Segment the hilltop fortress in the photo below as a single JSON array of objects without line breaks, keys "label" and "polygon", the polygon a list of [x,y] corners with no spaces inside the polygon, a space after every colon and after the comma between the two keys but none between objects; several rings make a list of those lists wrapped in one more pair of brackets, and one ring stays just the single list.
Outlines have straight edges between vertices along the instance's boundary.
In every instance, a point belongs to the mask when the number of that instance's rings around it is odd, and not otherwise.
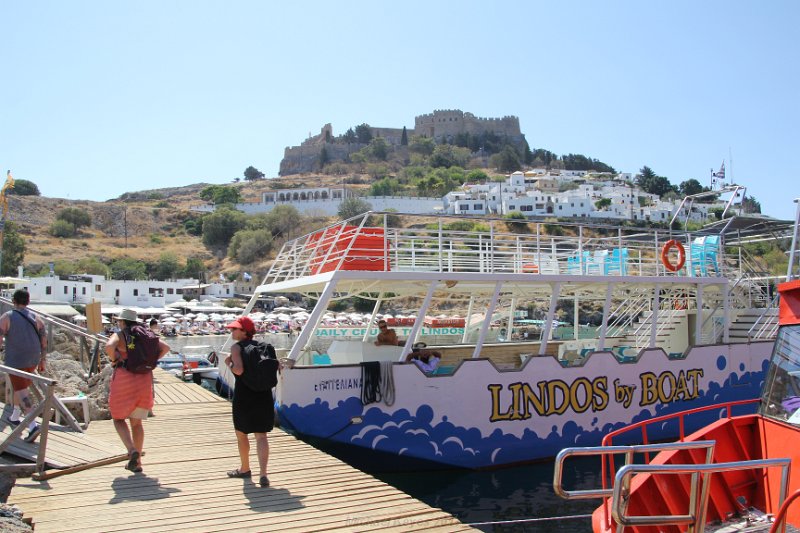
[{"label": "hilltop fortress", "polygon": [[[436,110],[432,113],[415,116],[414,129],[405,129],[408,140],[414,135],[429,137],[438,142],[453,142],[457,135],[466,134],[476,136],[486,133],[508,138],[512,143],[522,145],[525,139],[520,130],[519,119],[515,116],[507,116],[500,118],[490,118],[476,117],[471,113],[458,110]],[[334,137],[331,124],[326,124],[317,136],[311,136],[298,146],[286,147],[280,166],[279,174],[283,176],[300,173],[317,171],[321,169],[323,158],[329,162],[347,160],[349,155],[361,149],[367,145],[356,142],[348,142]],[[404,128],[385,128],[369,126],[372,137],[382,137],[391,146],[400,146]]]}]

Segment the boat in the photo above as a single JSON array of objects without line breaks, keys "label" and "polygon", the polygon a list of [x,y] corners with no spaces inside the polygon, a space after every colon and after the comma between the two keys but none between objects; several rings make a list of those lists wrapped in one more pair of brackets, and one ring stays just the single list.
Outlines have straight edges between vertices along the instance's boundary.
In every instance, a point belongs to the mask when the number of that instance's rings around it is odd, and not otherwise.
[{"label": "boat", "polygon": [[[435,467],[486,468],[550,458],[567,446],[599,444],[604,434],[637,421],[714,403],[758,397],[772,343],[775,312],[769,286],[772,279],[745,245],[767,238],[788,238],[793,224],[762,217],[730,217],[696,231],[560,222],[481,219],[448,215],[422,216],[369,212],[286,242],[243,313],[248,314],[261,294],[298,294],[317,302],[284,359],[275,399],[280,423],[298,435],[335,444],[361,455],[366,450],[380,457]],[[319,336],[322,317],[335,302],[354,297],[372,301],[371,326],[350,330],[347,337]],[[413,308],[415,318],[397,329],[403,346],[374,346],[377,318],[393,307]],[[441,354],[438,369],[428,373],[406,361],[419,341]],[[501,335],[500,323],[513,332],[520,309],[539,322],[542,331],[525,339]],[[593,306],[600,320],[588,339],[578,331],[585,306]],[[430,327],[431,319],[457,308],[464,327]],[[219,366],[220,387],[233,387],[231,370]],[[571,321],[575,333],[554,335],[558,321]],[[675,436],[672,428],[652,431],[659,439]]]},{"label": "boat", "polygon": [[[566,499],[599,498],[603,500],[592,516],[593,531],[597,533],[615,532],[742,531],[797,531],[800,526],[800,478],[797,467],[800,456],[800,347],[800,274],[795,270],[800,209],[799,203],[786,280],[777,286],[779,297],[779,324],[759,398],[721,403],[640,422],[605,435],[601,447],[575,447],[562,450],[555,461],[554,491]],[[562,475],[567,463],[577,457],[601,458],[602,486],[596,489],[570,490],[564,486]],[[659,442],[651,437],[649,429],[670,424],[680,428],[679,440]],[[713,420],[696,431],[683,431],[691,418],[711,413]]]},{"label": "boat", "polygon": [[171,352],[158,361],[158,366],[163,369],[168,371],[185,380],[192,380],[199,384],[203,378],[216,381],[218,376],[217,365],[217,355],[210,345],[198,345],[184,347],[181,352]]}]

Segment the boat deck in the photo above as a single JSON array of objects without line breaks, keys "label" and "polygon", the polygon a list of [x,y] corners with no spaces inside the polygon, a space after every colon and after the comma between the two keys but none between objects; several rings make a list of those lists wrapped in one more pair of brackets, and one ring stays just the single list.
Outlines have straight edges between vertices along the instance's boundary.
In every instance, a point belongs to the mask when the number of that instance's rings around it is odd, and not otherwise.
[{"label": "boat deck", "polygon": [[[326,530],[349,531],[466,531],[471,529],[447,513],[429,506],[277,429],[270,433],[270,488],[261,488],[254,480],[228,479],[224,472],[238,466],[238,455],[228,402],[192,383],[184,383],[162,371],[157,373],[155,415],[145,422],[145,441],[144,474],[131,474],[119,463],[97,467],[39,482],[24,478],[18,479],[9,500],[31,518],[37,532],[98,531],[315,531]],[[111,454],[123,452],[112,423],[108,421],[92,421],[86,433],[94,441],[107,443]],[[252,445],[251,465],[257,465]],[[55,453],[60,445],[54,440],[51,447]]]}]

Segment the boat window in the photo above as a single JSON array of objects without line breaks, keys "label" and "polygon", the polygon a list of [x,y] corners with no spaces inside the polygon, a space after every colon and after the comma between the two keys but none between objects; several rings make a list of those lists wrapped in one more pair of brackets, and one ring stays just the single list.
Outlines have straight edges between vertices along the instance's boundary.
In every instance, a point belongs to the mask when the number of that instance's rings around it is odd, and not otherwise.
[{"label": "boat window", "polygon": [[765,382],[760,409],[761,414],[800,426],[800,324],[797,325],[783,326],[778,332]]}]

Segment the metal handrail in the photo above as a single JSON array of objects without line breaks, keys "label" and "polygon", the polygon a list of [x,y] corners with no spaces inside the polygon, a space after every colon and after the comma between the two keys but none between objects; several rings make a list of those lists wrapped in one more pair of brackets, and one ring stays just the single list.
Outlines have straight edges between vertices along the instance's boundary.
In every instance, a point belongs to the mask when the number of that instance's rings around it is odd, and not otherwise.
[{"label": "metal handrail", "polygon": [[588,489],[569,491],[563,488],[563,470],[565,461],[572,457],[585,457],[617,455],[624,454],[626,464],[633,464],[634,454],[649,453],[659,453],[663,451],[671,451],[701,449],[706,449],[706,462],[710,463],[713,458],[713,453],[716,441],[679,442],[655,444],[620,446],[579,447],[565,448],[555,457],[553,486],[555,493],[566,500],[601,498],[612,496],[613,488],[606,488],[603,482],[603,488],[597,489]]},{"label": "metal handrail", "polygon": [[[567,267],[568,258],[581,251],[577,259],[581,267],[573,273],[603,276],[607,266],[602,252],[628,249],[628,266],[628,275],[641,276],[673,276],[685,274],[668,272],[660,266],[660,245],[658,232],[647,233],[637,229],[635,234],[623,235],[618,227],[619,236],[581,239],[583,226],[576,226],[577,236],[565,236],[515,233],[501,230],[500,224],[490,220],[486,231],[464,230],[455,226],[448,228],[439,223],[426,226],[424,217],[418,217],[422,224],[411,227],[395,228],[383,223],[380,227],[387,243],[391,243],[391,250],[383,257],[373,259],[386,262],[386,268],[393,271],[420,268],[448,272],[519,272],[527,258],[541,257],[546,254],[560,273],[572,273]],[[369,250],[359,250],[355,238],[365,232],[370,217],[376,214],[370,212],[307,234],[284,244],[267,276],[270,282],[284,281],[308,274],[310,262],[321,260],[336,263],[340,266],[347,255],[370,257]],[[475,219],[452,216],[440,216],[440,220],[467,221],[474,225]],[[347,246],[334,250],[333,243],[346,234]],[[672,236],[681,241],[692,238],[691,234]],[[596,231],[596,227],[586,226]]]},{"label": "metal handrail", "polygon": [[[695,465],[649,465],[629,464],[622,467],[616,474],[614,483],[611,510],[613,519],[622,528],[632,526],[687,525],[689,533],[702,533],[704,530],[710,482],[710,474],[775,467],[780,467],[782,473],[778,500],[779,506],[783,506],[788,491],[790,458],[779,458]],[[683,515],[649,515],[631,516],[627,515],[629,499],[631,478],[638,473],[655,474],[691,474],[692,477],[688,511]]]}]

